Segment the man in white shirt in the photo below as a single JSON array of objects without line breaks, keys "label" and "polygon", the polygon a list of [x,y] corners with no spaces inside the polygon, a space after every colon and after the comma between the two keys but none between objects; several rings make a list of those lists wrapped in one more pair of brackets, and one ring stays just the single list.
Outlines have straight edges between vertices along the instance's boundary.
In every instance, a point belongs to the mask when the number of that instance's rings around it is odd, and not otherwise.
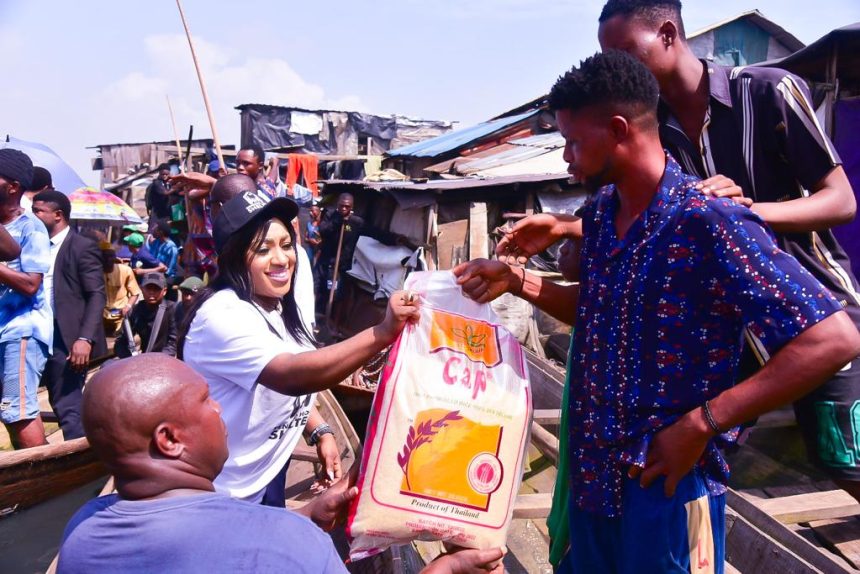
[{"label": "man in white shirt", "polygon": [[33,212],[45,225],[49,233],[51,262],[49,270],[45,277],[46,299],[54,310],[54,331],[52,355],[48,361],[42,376],[42,382],[48,390],[52,407],[57,415],[66,440],[84,436],[80,415],[81,393],[90,359],[107,353],[101,313],[106,303],[105,285],[99,248],[95,242],[77,233],[68,226],[71,207],[68,197],[54,189],[38,193],[33,199]]}]

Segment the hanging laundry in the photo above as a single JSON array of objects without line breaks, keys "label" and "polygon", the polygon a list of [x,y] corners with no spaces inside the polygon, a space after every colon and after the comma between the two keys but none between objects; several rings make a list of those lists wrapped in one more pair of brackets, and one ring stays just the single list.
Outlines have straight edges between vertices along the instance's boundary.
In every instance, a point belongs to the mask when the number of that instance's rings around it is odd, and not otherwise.
[{"label": "hanging laundry", "polygon": [[365,177],[369,177],[374,175],[382,171],[382,156],[378,155],[372,155],[367,157],[364,167]]},{"label": "hanging laundry", "polygon": [[286,177],[286,183],[289,195],[294,196],[295,192],[294,187],[296,183],[303,183],[304,186],[310,189],[314,197],[319,197],[318,178],[318,159],[316,155],[306,154],[288,154],[288,165]]}]

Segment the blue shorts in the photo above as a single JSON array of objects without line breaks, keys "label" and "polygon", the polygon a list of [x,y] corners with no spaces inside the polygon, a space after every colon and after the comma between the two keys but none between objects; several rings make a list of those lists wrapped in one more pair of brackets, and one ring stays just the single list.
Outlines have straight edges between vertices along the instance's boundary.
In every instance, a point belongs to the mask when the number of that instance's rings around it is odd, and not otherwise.
[{"label": "blue shorts", "polygon": [[724,573],[725,545],[725,496],[709,496],[702,476],[694,471],[681,480],[672,499],[665,496],[663,479],[656,480],[649,489],[642,489],[637,480],[626,479],[624,488],[621,516],[611,518],[583,511],[571,503],[570,520],[571,548],[565,566],[567,572],[578,574],[604,573],[611,574],[665,574],[669,573],[720,574]]},{"label": "blue shorts", "polygon": [[38,418],[40,411],[37,395],[39,382],[48,357],[48,350],[45,344],[33,338],[24,338],[0,343],[0,364],[2,375],[0,386],[0,422],[7,424]]}]

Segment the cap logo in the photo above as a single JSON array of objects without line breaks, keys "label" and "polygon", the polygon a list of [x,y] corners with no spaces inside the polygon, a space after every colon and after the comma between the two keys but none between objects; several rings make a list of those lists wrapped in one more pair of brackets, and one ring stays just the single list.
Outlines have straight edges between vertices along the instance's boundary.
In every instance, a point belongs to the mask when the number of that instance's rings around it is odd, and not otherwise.
[{"label": "cap logo", "polygon": [[253,213],[265,207],[265,202],[255,193],[247,191],[243,193],[243,198],[246,203],[246,211],[249,213]]}]

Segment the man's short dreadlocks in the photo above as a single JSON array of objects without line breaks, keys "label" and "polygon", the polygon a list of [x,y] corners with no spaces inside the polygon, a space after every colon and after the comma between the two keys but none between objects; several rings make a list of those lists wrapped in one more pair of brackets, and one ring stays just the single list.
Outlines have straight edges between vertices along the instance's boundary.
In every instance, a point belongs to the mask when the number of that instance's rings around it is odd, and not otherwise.
[{"label": "man's short dreadlocks", "polygon": [[610,105],[622,114],[632,118],[647,114],[653,114],[656,122],[656,109],[659,92],[657,81],[648,69],[632,56],[620,51],[610,50],[590,57],[581,62],[579,68],[574,67],[558,79],[550,92],[548,101],[551,111],[566,110],[577,111],[588,106],[599,105]]},{"label": "man's short dreadlocks", "polygon": [[602,23],[618,14],[626,18],[635,17],[640,18],[650,25],[658,26],[666,20],[672,20],[675,24],[681,39],[685,38],[683,23],[681,17],[682,4],[680,0],[610,0],[604,5],[598,21]]}]

